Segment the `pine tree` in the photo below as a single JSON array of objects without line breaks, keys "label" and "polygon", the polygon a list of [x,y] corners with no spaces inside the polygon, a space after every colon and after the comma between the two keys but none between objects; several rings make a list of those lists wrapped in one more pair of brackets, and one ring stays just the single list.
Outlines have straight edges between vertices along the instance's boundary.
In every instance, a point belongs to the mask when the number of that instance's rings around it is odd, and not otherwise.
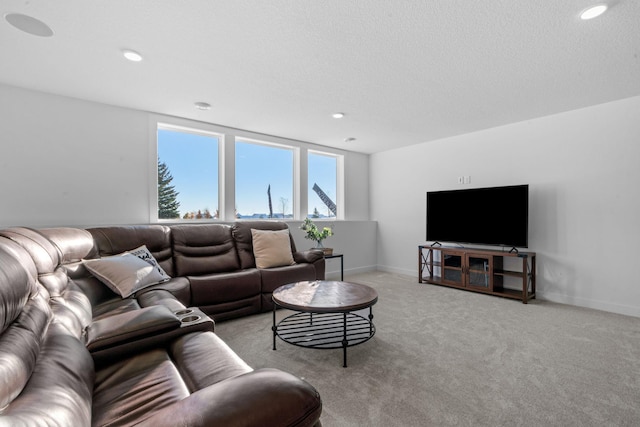
[{"label": "pine tree", "polygon": [[179,192],[176,191],[174,186],[170,184],[173,179],[167,165],[158,158],[158,219],[170,219],[179,218],[179,208],[180,204],[177,198]]}]

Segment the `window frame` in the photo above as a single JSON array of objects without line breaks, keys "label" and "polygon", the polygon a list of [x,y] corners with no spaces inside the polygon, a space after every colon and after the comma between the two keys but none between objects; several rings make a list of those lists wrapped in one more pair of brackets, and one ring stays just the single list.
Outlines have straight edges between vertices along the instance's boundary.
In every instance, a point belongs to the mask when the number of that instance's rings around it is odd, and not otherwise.
[{"label": "window frame", "polygon": [[[153,224],[208,222],[230,222],[237,221],[234,214],[235,210],[235,142],[240,141],[293,150],[293,200],[292,205],[293,221],[300,221],[307,217],[308,203],[308,152],[336,157],[337,163],[336,191],[337,217],[322,219],[330,221],[346,219],[345,210],[345,154],[343,150],[326,147],[295,140],[263,134],[257,134],[252,132],[180,118],[151,114],[149,118],[148,127],[149,142],[148,147],[149,162],[147,166],[149,181],[149,222]],[[158,219],[158,171],[157,167],[158,151],[158,129],[165,129],[218,138],[218,203],[219,219]]]},{"label": "window frame", "polygon": [[152,180],[153,190],[151,191],[150,210],[150,223],[171,223],[182,222],[186,223],[201,222],[207,222],[220,220],[220,218],[204,219],[183,219],[182,217],[173,219],[162,219],[158,217],[158,170],[157,166],[158,152],[158,131],[163,130],[185,133],[193,135],[217,138],[218,164],[217,188],[218,192],[217,208],[220,215],[222,213],[221,204],[222,179],[223,173],[220,166],[223,164],[222,155],[224,148],[224,134],[213,130],[196,128],[193,126],[187,126],[180,124],[169,123],[166,121],[155,121],[153,135],[153,155],[152,157],[155,161],[152,171],[154,177]]},{"label": "window frame", "polygon": [[[299,160],[300,154],[299,155],[300,148],[290,145],[279,143],[266,141],[259,139],[250,138],[239,136],[234,137],[234,171],[233,177],[234,185],[234,211],[235,209],[237,190],[235,185],[236,177],[236,172],[237,158],[235,158],[235,154],[238,143],[244,143],[273,148],[288,150],[292,153],[292,204],[291,208],[292,212],[292,219],[294,220],[298,219],[300,202],[299,192],[299,181],[297,178],[300,174]],[[273,220],[280,220],[279,218],[269,218]],[[286,220],[288,218],[282,218],[281,220]]]},{"label": "window frame", "polygon": [[[308,180],[309,176],[308,159],[310,155],[322,156],[336,159],[336,187],[335,189],[336,193],[335,197],[336,211],[336,216],[334,217],[321,218],[323,221],[326,220],[330,221],[344,218],[344,207],[343,209],[344,201],[344,180],[339,177],[344,176],[342,168],[344,156],[339,154],[329,152],[316,149],[307,149],[307,162],[306,175]],[[306,218],[310,213],[307,199],[305,210],[305,213],[302,219]],[[310,191],[308,182],[306,186],[307,190],[307,198],[312,190]]]}]

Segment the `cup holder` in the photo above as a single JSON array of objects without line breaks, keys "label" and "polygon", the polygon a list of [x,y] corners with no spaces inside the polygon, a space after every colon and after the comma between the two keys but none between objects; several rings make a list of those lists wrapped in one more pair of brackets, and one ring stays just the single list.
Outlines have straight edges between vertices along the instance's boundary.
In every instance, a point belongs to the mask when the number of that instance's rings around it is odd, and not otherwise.
[{"label": "cup holder", "polygon": [[177,316],[181,316],[193,313],[193,310],[191,309],[183,309],[175,312],[175,313]]},{"label": "cup holder", "polygon": [[191,315],[183,318],[181,320],[182,323],[188,323],[195,322],[201,319],[201,316],[195,315]]}]

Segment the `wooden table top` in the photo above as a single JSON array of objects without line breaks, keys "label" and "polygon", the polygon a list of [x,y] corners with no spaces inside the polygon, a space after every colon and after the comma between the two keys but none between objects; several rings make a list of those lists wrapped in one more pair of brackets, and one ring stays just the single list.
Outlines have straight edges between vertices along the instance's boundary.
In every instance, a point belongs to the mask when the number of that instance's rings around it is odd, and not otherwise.
[{"label": "wooden table top", "polygon": [[304,281],[281,286],[273,292],[273,300],[278,306],[298,311],[319,313],[328,312],[350,312],[369,307],[377,302],[378,295],[375,289],[365,285],[354,283],[338,281]]}]

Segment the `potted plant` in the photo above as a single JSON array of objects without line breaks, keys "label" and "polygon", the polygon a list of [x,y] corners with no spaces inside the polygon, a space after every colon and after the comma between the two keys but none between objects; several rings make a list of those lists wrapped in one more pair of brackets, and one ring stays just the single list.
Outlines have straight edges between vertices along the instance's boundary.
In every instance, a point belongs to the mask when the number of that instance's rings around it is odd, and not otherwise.
[{"label": "potted plant", "polygon": [[301,229],[306,232],[305,238],[312,240],[316,242],[315,248],[323,250],[325,255],[331,255],[334,249],[330,248],[325,248],[322,243],[324,239],[334,234],[331,227],[323,227],[321,230],[310,218],[306,218],[300,228]]}]

